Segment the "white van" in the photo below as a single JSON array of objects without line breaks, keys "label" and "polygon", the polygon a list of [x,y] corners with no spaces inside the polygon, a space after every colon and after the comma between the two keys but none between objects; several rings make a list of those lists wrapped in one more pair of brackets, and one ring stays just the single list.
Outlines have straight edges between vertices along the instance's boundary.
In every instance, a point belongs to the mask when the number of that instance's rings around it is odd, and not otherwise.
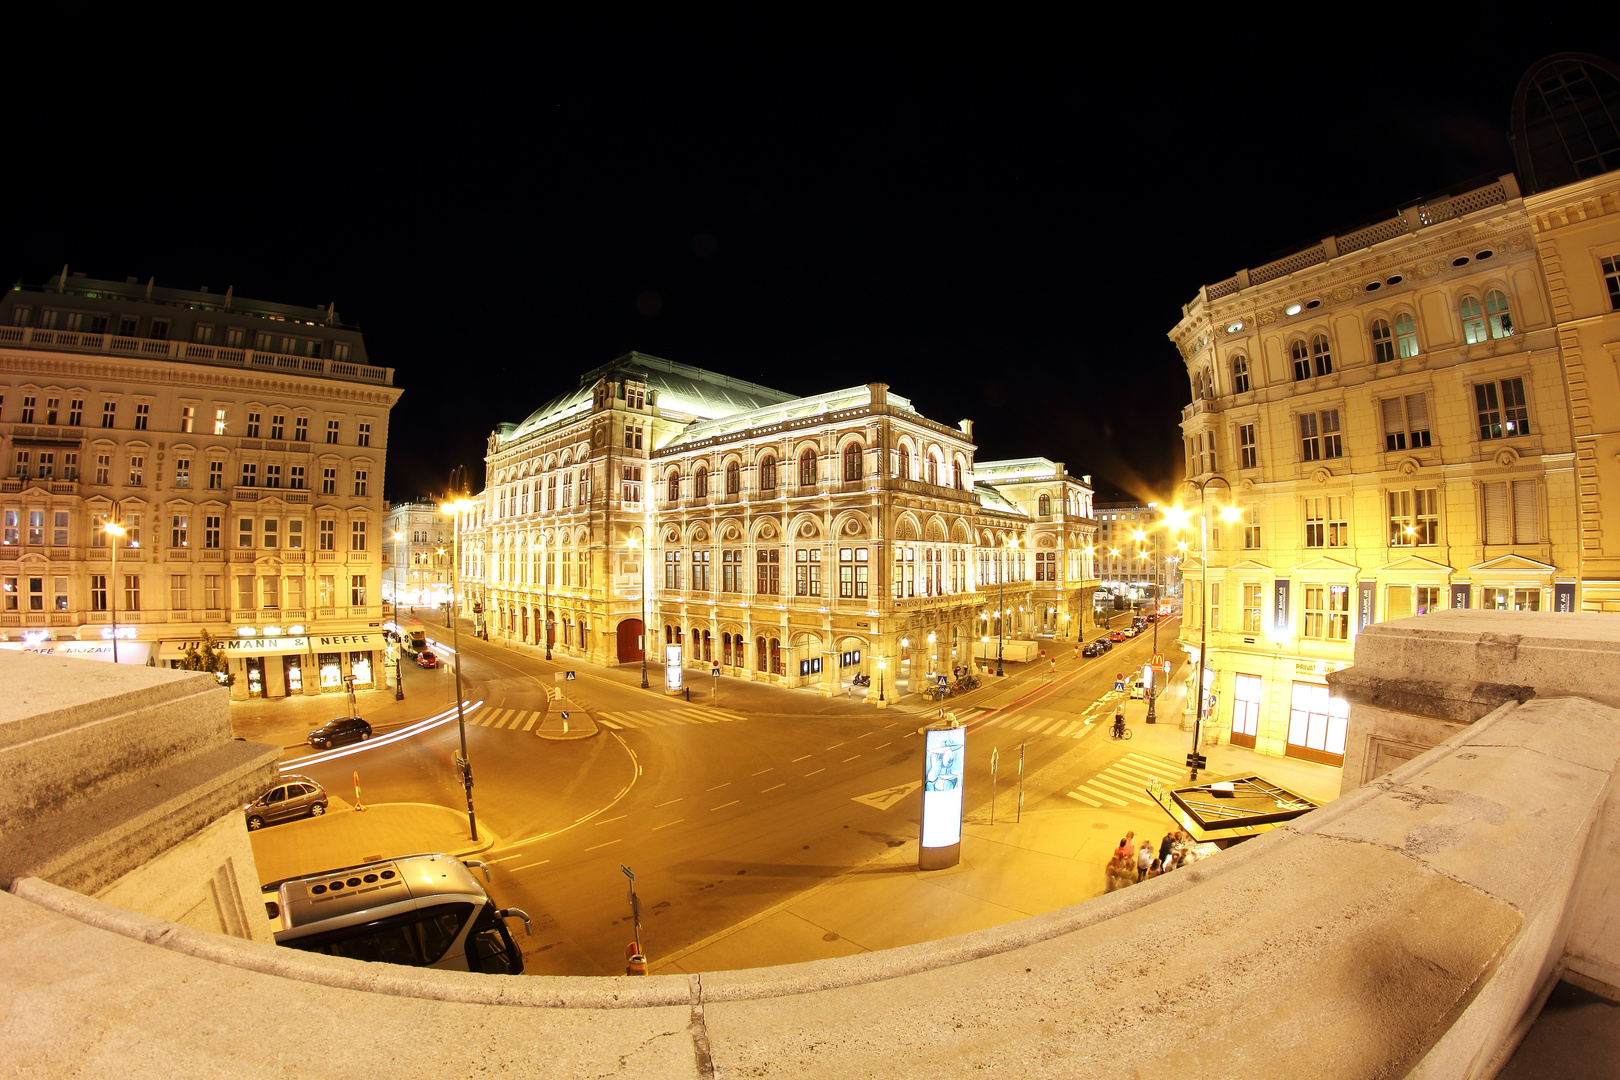
[{"label": "white van", "polygon": [[406,856],[289,879],[264,887],[264,893],[276,892],[276,899],[265,904],[277,945],[369,961],[501,974],[522,974],[522,957],[505,924],[506,918],[520,918],[531,933],[530,917],[520,909],[498,909],[468,868],[478,865],[489,879],[489,868],[481,862],[432,853]]}]

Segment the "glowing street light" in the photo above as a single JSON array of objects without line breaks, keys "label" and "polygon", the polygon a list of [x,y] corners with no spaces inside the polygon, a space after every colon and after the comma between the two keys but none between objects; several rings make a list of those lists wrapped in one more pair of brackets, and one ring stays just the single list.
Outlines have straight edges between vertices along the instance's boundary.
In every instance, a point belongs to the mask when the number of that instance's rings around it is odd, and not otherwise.
[{"label": "glowing street light", "polygon": [[117,553],[121,538],[127,533],[125,527],[115,522],[108,522],[103,527],[103,531],[114,539],[111,545],[111,580],[108,592],[110,618],[112,633],[112,651],[114,664],[118,663],[118,632],[116,616],[116,593],[120,584],[117,567]]},{"label": "glowing street light", "polygon": [[[472,795],[472,777],[466,737],[461,670],[461,653],[459,647],[459,619],[452,619],[452,632],[455,655],[453,666],[455,677],[457,715],[461,749],[459,756],[472,840],[476,841],[478,837]],[[462,515],[472,508],[473,504],[469,499],[461,498],[441,503],[440,511],[453,518],[451,559],[452,573],[452,603],[460,603],[459,576],[459,532]]]}]

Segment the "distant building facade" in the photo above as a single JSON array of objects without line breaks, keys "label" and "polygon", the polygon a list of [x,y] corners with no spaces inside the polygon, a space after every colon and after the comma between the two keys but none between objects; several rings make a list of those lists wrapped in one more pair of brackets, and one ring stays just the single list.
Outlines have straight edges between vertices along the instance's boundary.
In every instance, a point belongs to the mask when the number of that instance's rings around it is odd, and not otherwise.
[{"label": "distant building facade", "polygon": [[1178,553],[1172,540],[1162,528],[1164,514],[1158,503],[1107,502],[1097,504],[1097,557],[1100,579],[1099,598],[1112,597],[1122,602],[1150,599],[1156,592],[1167,596],[1176,567]]},{"label": "distant building facade", "polygon": [[441,503],[431,500],[416,500],[389,506],[383,525],[383,538],[385,558],[383,588],[391,613],[396,602],[401,607],[437,607],[447,602],[451,592],[450,568],[452,519],[441,511]]},{"label": "distant building facade", "polygon": [[[211,293],[91,279],[65,273],[38,289],[14,288],[0,299],[0,633],[4,647],[110,657],[113,618],[118,623],[119,661],[175,665],[205,628],[230,652],[235,697],[318,693],[381,683],[382,483],[390,409],[399,396],[391,369],[370,365],[361,334],[327,309],[293,307]],[[122,538],[106,533],[108,523],[122,524]]]},{"label": "distant building facade", "polygon": [[[908,686],[911,676],[969,666],[976,647],[1002,634],[1073,633],[1062,616],[1089,610],[1090,564],[1074,547],[1091,536],[1090,487],[1044,459],[1003,463],[1011,497],[986,490],[974,465],[970,421],[953,428],[927,419],[879,383],[804,398],[642,354],[632,354],[583,375],[579,388],[491,435],[481,519],[462,566],[481,581],[490,636],[551,647],[609,664],[646,658],[656,670],[674,645],[687,666],[831,693],[858,673]],[[985,595],[990,582],[999,583],[1007,603]]]}]

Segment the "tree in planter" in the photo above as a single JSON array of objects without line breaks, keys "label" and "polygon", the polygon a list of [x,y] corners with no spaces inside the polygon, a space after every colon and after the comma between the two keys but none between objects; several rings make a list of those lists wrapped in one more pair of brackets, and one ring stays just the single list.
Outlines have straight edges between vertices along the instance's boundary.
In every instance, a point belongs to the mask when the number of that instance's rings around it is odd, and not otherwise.
[{"label": "tree in planter", "polygon": [[200,648],[196,645],[190,646],[181,661],[180,667],[184,670],[208,672],[215,674],[222,686],[228,687],[234,685],[235,677],[229,670],[228,658],[224,651],[217,648],[218,642],[206,629],[201,632]]}]

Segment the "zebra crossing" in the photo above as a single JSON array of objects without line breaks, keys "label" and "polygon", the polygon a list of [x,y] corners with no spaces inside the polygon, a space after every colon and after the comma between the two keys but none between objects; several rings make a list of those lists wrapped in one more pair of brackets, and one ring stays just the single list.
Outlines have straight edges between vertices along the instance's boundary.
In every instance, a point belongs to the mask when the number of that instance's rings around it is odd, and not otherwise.
[{"label": "zebra crossing", "polygon": [[681,707],[674,710],[617,711],[598,714],[596,720],[604,726],[616,729],[650,729],[662,727],[740,721],[748,718],[742,714],[712,707],[695,705]]},{"label": "zebra crossing", "polygon": [[[1084,718],[1077,718],[1072,715],[1058,717],[1019,712],[1007,714],[995,714],[983,722],[983,727],[1022,732],[1026,734],[1079,739],[1087,729]],[[968,726],[977,725],[983,717],[995,711],[986,709],[956,710],[957,721]]]},{"label": "zebra crossing", "polygon": [[1155,805],[1146,790],[1154,779],[1167,788],[1176,786],[1186,774],[1181,763],[1151,755],[1129,752],[1075,789],[1065,793],[1070,798],[1097,809]]},{"label": "zebra crossing", "polygon": [[530,731],[544,718],[545,713],[531,710],[491,708],[486,707],[477,710],[467,717],[467,724],[498,729]]}]

